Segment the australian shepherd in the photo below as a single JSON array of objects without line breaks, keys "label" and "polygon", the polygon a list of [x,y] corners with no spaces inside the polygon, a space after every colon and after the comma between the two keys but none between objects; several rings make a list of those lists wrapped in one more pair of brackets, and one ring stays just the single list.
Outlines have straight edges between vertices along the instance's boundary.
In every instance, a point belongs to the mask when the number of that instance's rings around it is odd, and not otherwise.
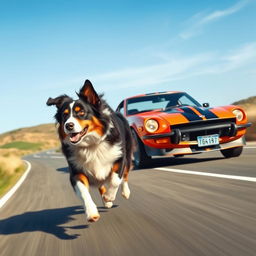
[{"label": "australian shepherd", "polygon": [[132,166],[132,135],[128,124],[125,118],[119,113],[114,112],[104,100],[97,94],[89,80],[86,80],[78,95],[78,99],[74,100],[70,97],[66,95],[62,95],[53,99],[49,98],[47,102],[48,106],[54,105],[58,108],[55,117],[58,127],[58,131],[63,153],[67,160],[69,167],[71,183],[77,195],[82,199],[88,221],[92,222],[96,222],[100,217],[97,207],[91,197],[88,186],[93,185],[98,187],[105,207],[112,208],[120,183],[122,190],[122,194],[127,200],[130,195],[130,190],[128,184],[128,174]]}]

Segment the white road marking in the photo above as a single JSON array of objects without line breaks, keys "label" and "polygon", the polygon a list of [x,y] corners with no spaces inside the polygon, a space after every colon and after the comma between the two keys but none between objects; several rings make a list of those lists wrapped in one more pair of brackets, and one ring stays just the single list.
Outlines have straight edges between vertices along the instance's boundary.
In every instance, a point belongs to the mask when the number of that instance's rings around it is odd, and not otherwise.
[{"label": "white road marking", "polygon": [[0,208],[4,206],[4,204],[8,201],[21,185],[23,183],[31,169],[31,165],[29,161],[23,160],[28,166],[26,171],[25,172],[18,181],[12,188],[12,189],[3,196],[0,200]]},{"label": "white road marking", "polygon": [[50,159],[48,158],[55,159],[63,159],[64,157],[65,156],[59,155],[54,155],[56,156],[50,155],[46,155],[38,154],[34,154],[33,157],[35,158],[39,158]]},{"label": "white road marking", "polygon": [[50,156],[50,158],[55,159],[63,159],[65,157],[63,156]]},{"label": "white road marking", "polygon": [[56,154],[56,151],[54,150],[50,150],[45,152],[47,154]]},{"label": "white road marking", "polygon": [[227,179],[239,180],[243,181],[256,182],[256,177],[237,176],[233,175],[218,174],[214,173],[201,172],[185,170],[176,169],[164,168],[160,167],[158,168],[154,168],[154,170],[157,170],[169,172],[183,174],[195,175],[204,176],[220,178]]}]

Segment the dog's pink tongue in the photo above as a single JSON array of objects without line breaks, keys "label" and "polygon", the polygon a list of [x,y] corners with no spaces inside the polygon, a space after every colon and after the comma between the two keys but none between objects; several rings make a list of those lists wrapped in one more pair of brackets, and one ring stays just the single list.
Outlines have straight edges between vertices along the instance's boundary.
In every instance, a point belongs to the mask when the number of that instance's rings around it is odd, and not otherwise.
[{"label": "dog's pink tongue", "polygon": [[78,133],[72,133],[74,134],[70,134],[70,140],[71,142],[75,142],[79,141],[80,137],[80,134]]}]

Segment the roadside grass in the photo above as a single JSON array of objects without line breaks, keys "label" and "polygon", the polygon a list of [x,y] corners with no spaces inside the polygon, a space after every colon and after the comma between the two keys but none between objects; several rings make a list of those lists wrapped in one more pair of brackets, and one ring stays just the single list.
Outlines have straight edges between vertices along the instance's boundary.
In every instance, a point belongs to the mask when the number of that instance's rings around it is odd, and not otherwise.
[{"label": "roadside grass", "polygon": [[43,144],[41,143],[36,143],[21,141],[13,141],[15,142],[11,142],[0,146],[0,148],[4,149],[8,149],[13,148],[20,150],[27,150],[38,151],[42,150],[42,148]]},{"label": "roadside grass", "polygon": [[23,162],[19,157],[11,155],[11,156],[2,157],[1,155],[0,160],[0,198],[13,186],[22,175],[24,172],[26,168],[25,169],[25,165]]},{"label": "roadside grass", "polygon": [[31,127],[20,128],[15,130],[0,134],[0,196],[1,198],[17,181],[21,176],[25,172],[26,166],[21,159],[21,157],[41,151],[60,147],[60,145],[56,131],[56,125],[52,123],[44,124]]},{"label": "roadside grass", "polygon": [[[48,144],[40,141],[38,142],[29,142],[20,140],[10,142],[0,145],[0,198],[12,188],[16,183],[25,171],[26,168],[24,163],[21,159],[22,156],[30,154],[44,150],[49,148]],[[49,145],[55,145],[54,143]]]}]

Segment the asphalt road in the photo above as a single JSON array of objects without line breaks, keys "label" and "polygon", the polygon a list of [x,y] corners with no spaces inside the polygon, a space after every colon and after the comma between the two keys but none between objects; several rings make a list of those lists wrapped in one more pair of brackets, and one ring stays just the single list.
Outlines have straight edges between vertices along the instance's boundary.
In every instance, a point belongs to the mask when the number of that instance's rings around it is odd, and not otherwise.
[{"label": "asphalt road", "polygon": [[[219,152],[215,152],[179,158],[153,160],[151,169],[136,170],[130,173],[130,182],[131,196],[129,200],[125,200],[119,194],[113,209],[104,209],[99,194],[95,189],[91,189],[92,196],[98,206],[101,216],[100,220],[96,223],[88,224],[79,200],[75,195],[70,185],[65,160],[61,155],[51,152],[45,152],[25,158],[32,164],[32,168],[27,178],[15,194],[0,210],[0,255],[5,256],[76,255],[125,255],[178,255],[212,255],[216,256],[223,255],[241,256],[256,255],[256,182],[240,180],[242,176],[256,178],[256,147],[245,148],[240,158],[224,159]],[[200,176],[195,172],[229,175],[218,177]],[[179,170],[197,171],[189,173],[176,173],[172,171]],[[230,178],[239,176],[237,180]]]}]

